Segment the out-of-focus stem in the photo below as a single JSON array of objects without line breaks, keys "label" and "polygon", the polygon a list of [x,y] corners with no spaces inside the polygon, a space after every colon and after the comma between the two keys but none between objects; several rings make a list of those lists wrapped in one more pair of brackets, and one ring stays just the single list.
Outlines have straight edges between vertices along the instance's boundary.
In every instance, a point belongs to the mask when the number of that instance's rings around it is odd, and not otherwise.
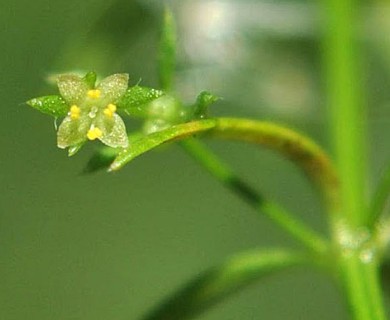
[{"label": "out-of-focus stem", "polygon": [[254,208],[267,216],[280,227],[311,250],[317,253],[324,253],[327,248],[327,243],[323,238],[309,227],[299,220],[293,215],[275,203],[271,201],[254,189],[243,180],[224,162],[203,144],[199,141],[195,139],[188,139],[181,142],[181,145],[187,153],[191,155],[196,161],[219,181],[228,188],[243,199]]}]

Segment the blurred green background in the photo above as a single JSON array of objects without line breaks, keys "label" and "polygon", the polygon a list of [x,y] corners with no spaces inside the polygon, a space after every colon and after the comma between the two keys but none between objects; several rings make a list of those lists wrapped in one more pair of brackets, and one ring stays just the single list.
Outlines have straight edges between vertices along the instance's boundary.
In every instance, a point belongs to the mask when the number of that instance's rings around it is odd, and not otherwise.
[{"label": "blurred green background", "polygon": [[[28,98],[57,92],[44,81],[51,73],[94,70],[103,76],[118,72],[129,72],[132,85],[141,80],[143,85],[157,87],[156,60],[163,5],[161,1],[99,0],[35,0],[1,0],[0,21],[1,64],[0,93],[1,100],[0,211],[0,320],[92,319],[138,319],[167,295],[203,270],[242,250],[258,247],[297,246],[265,218],[258,215],[204,172],[176,146],[172,145],[146,154],[115,174],[100,173],[86,176],[79,174],[99,143],[91,144],[70,160],[65,151],[57,149],[53,121],[23,104]],[[330,149],[323,86],[321,56],[321,11],[317,2],[305,1],[170,1],[177,19],[180,39],[176,88],[183,101],[192,102],[199,91],[207,89],[225,99],[212,107],[212,114],[274,120],[292,126],[315,137],[325,148]],[[301,268],[275,275],[240,292],[198,319],[347,319],[346,311],[338,290],[327,277],[317,272]],[[376,181],[383,165],[390,156],[388,144],[390,59],[390,9],[383,1],[365,3],[362,23],[370,136],[371,184]],[[209,145],[250,181],[320,231],[326,232],[325,220],[316,195],[295,167],[267,151],[235,143],[209,141]],[[130,123],[128,129],[135,128],[136,123]]]}]

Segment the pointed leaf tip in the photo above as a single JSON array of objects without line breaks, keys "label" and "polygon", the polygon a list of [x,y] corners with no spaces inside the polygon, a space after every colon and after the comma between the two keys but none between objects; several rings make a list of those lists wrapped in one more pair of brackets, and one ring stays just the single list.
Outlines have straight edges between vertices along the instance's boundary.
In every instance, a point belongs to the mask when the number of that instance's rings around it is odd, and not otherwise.
[{"label": "pointed leaf tip", "polygon": [[48,96],[45,96],[32,99],[25,103],[37,110],[45,114],[47,114],[57,118],[65,116],[68,112],[69,107],[66,103],[63,98],[57,95],[52,95]]},{"label": "pointed leaf tip", "polygon": [[148,112],[147,105],[151,102],[161,97],[165,94],[163,91],[146,87],[142,87],[137,85],[127,89],[126,93],[122,97],[117,103],[118,108],[126,111],[129,115],[141,117],[148,117]]}]

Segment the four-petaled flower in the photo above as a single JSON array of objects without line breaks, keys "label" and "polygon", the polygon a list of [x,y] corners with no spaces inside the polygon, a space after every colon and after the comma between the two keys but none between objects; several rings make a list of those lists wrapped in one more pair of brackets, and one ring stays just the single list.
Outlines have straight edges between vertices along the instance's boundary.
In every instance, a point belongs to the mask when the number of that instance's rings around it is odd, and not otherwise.
[{"label": "four-petaled flower", "polygon": [[63,148],[76,146],[81,144],[85,141],[98,139],[105,144],[111,147],[115,147],[128,148],[128,139],[124,123],[120,116],[116,113],[116,102],[125,94],[128,87],[128,74],[114,74],[104,79],[95,87],[91,87],[85,79],[73,74],[58,75],[57,82],[60,93],[69,108],[69,112],[59,127],[57,134],[57,141],[58,147]]}]

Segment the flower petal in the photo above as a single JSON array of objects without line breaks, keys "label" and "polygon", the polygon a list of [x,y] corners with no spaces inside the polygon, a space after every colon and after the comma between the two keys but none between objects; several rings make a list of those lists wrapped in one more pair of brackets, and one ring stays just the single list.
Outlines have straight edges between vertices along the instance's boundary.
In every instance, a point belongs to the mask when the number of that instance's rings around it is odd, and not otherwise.
[{"label": "flower petal", "polygon": [[61,95],[64,99],[69,105],[78,105],[82,103],[85,99],[88,91],[88,86],[86,82],[80,77],[76,75],[72,74],[66,74],[57,76],[57,84]]},{"label": "flower petal", "polygon": [[104,103],[114,103],[126,93],[128,86],[129,74],[114,74],[102,80],[96,88],[101,91],[101,98]]},{"label": "flower petal", "polygon": [[67,147],[76,145],[86,140],[86,135],[89,129],[91,124],[91,120],[88,115],[81,116],[79,119],[73,119],[69,116],[65,117],[58,129],[57,136],[57,143],[58,147],[63,149]]},{"label": "flower petal", "polygon": [[123,148],[127,148],[129,143],[128,142],[128,138],[124,122],[119,115],[115,113],[110,119],[104,116],[97,118],[95,122],[95,126],[102,130],[102,137],[99,138],[103,143],[111,147],[115,148],[119,147]]}]

